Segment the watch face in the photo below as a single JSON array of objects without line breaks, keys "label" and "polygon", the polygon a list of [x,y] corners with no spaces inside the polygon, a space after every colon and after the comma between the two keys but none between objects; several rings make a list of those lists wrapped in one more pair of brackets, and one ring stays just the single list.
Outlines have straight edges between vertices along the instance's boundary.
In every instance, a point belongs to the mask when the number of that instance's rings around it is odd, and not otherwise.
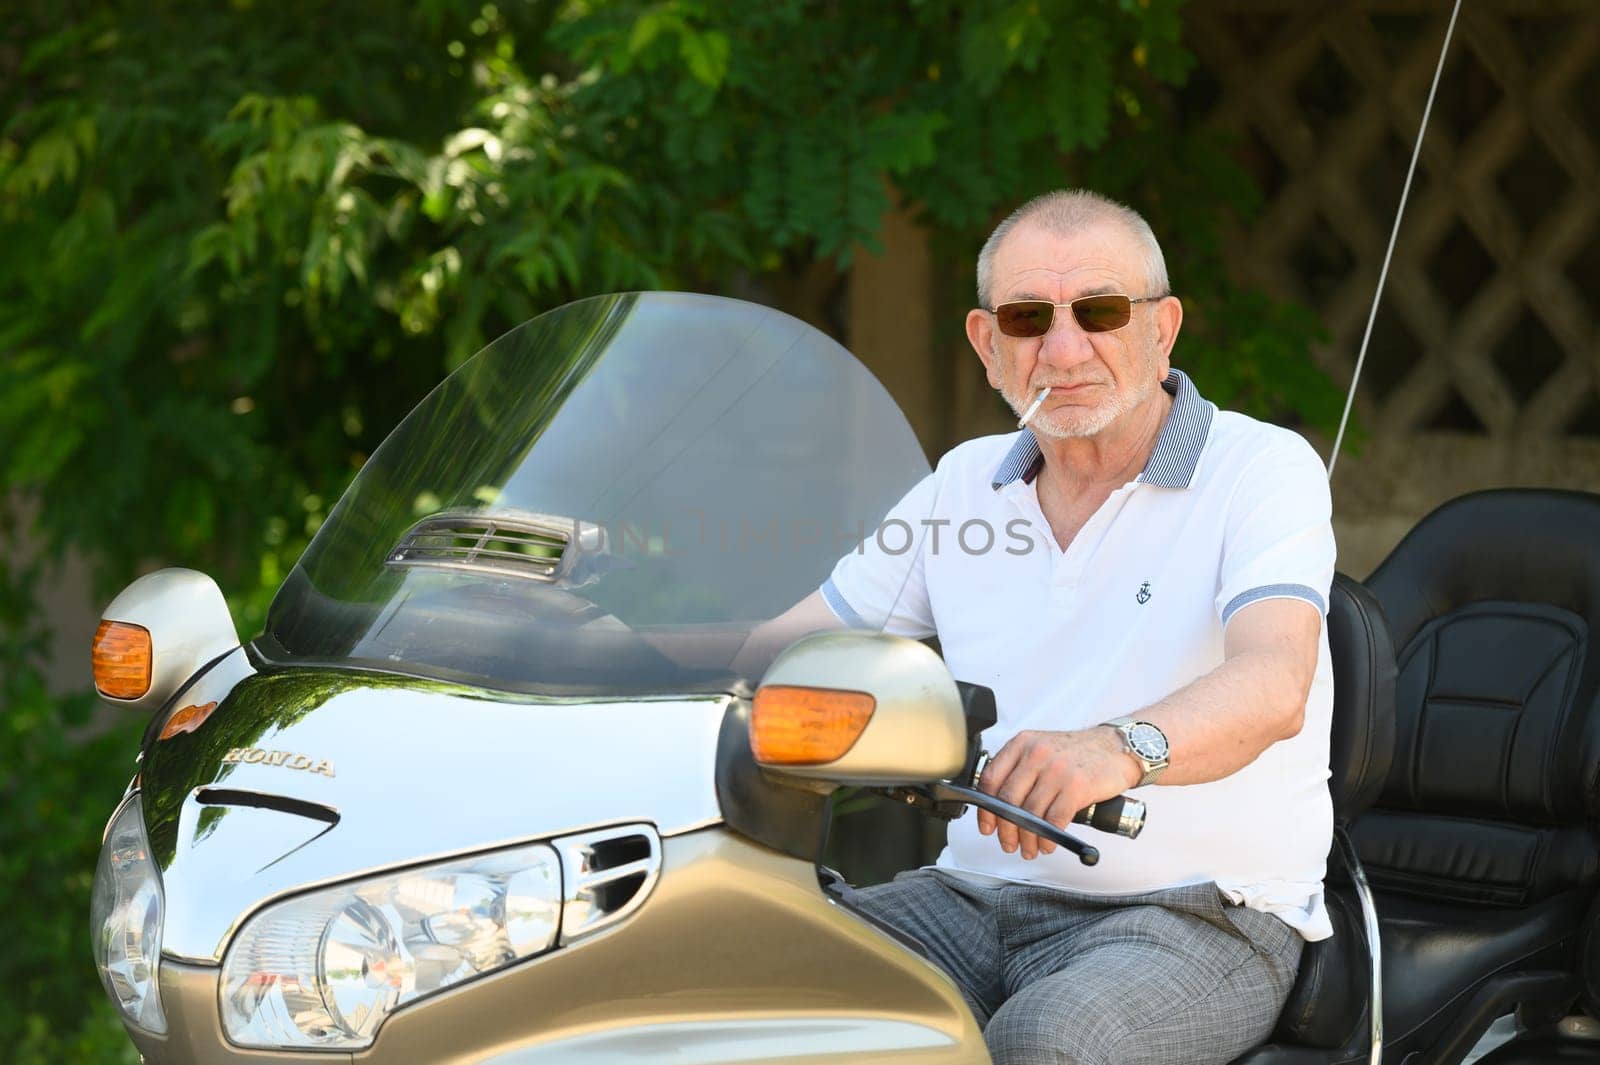
[{"label": "watch face", "polygon": [[1164,734],[1156,727],[1147,723],[1139,723],[1134,725],[1128,734],[1130,745],[1139,756],[1148,761],[1157,762],[1166,760],[1170,751]]}]

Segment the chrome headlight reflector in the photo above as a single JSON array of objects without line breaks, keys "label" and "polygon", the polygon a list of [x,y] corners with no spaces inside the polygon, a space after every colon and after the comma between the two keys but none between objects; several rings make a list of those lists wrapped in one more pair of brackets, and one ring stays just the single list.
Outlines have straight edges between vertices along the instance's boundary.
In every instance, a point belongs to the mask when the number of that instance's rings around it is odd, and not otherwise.
[{"label": "chrome headlight reflector", "polygon": [[164,900],[158,869],[151,858],[142,815],[142,802],[137,792],[127,799],[108,827],[96,870],[91,903],[91,927],[95,960],[103,985],[127,1022],[147,1032],[163,1035],[168,1029],[160,996],[158,976]]},{"label": "chrome headlight reflector", "polygon": [[418,998],[551,949],[560,926],[561,876],[557,851],[544,843],[483,856],[443,862],[316,891],[269,907],[254,915],[237,934],[225,957],[221,985],[221,1010],[226,1037],[239,1046],[271,1049],[304,1047],[358,1049],[371,1044],[381,1023],[394,1010]]}]

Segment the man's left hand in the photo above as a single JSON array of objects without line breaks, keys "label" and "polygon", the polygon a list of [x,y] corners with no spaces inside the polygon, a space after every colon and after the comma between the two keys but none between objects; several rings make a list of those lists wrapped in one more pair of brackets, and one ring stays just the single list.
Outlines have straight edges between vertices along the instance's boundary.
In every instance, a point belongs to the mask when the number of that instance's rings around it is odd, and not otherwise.
[{"label": "man's left hand", "polygon": [[[1104,725],[1076,731],[1022,731],[1012,738],[987,764],[978,783],[979,789],[1020,807],[1064,829],[1078,811],[1092,804],[1109,799],[1137,786],[1143,772],[1115,730]],[[986,836],[998,831],[1001,848],[1011,854],[1021,850],[1023,859],[1034,859],[1040,852],[1053,853],[1057,845],[986,811],[978,810],[978,828]]]}]

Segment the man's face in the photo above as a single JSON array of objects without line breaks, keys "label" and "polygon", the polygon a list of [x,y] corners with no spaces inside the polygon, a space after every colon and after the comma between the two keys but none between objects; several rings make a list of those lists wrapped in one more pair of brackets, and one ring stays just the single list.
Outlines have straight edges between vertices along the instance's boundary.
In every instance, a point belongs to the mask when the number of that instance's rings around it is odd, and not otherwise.
[{"label": "man's face", "polygon": [[[1020,416],[1046,386],[1053,391],[1028,424],[1041,436],[1054,438],[1093,437],[1115,428],[1126,415],[1154,399],[1168,368],[1168,356],[1182,315],[1175,299],[1133,305],[1131,321],[1116,332],[1086,333],[1066,308],[1058,308],[1049,331],[1043,337],[1017,338],[1000,334],[993,315],[978,310],[969,314],[968,334],[988,370],[989,381]],[[1105,224],[1064,236],[1025,222],[1008,234],[994,256],[991,297],[995,305],[1025,298],[1064,304],[1080,296],[1102,293],[1124,293],[1135,298],[1151,295],[1138,241],[1118,225]]]}]

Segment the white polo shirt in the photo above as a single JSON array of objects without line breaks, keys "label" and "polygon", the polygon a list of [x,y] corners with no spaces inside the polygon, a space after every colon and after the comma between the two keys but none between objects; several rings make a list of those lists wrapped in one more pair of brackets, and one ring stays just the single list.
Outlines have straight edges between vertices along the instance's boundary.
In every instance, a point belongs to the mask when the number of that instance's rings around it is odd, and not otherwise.
[{"label": "white polo shirt", "polygon": [[[856,550],[839,561],[821,593],[844,623],[919,638],[936,635],[953,676],[994,689],[999,722],[985,734],[985,747],[995,752],[1020,730],[1074,730],[1135,713],[1223,663],[1224,627],[1239,609],[1266,598],[1301,598],[1325,613],[1335,558],[1327,480],[1319,457],[1299,435],[1214,406],[1177,370],[1163,384],[1175,401],[1148,463],[1138,478],[1113,492],[1062,553],[1039,506],[1034,481],[1042,456],[1032,431],[974,439],[951,450]],[[939,867],[1099,894],[1134,893],[1214,880],[1231,900],[1278,915],[1311,941],[1333,934],[1321,897],[1333,821],[1328,781],[1332,685],[1325,625],[1302,730],[1226,779],[1196,786],[1151,785],[1132,792],[1148,804],[1147,825],[1136,841],[1076,827],[1101,850],[1102,861],[1091,868],[1063,849],[1027,861],[978,833],[974,808],[952,825]]]}]

